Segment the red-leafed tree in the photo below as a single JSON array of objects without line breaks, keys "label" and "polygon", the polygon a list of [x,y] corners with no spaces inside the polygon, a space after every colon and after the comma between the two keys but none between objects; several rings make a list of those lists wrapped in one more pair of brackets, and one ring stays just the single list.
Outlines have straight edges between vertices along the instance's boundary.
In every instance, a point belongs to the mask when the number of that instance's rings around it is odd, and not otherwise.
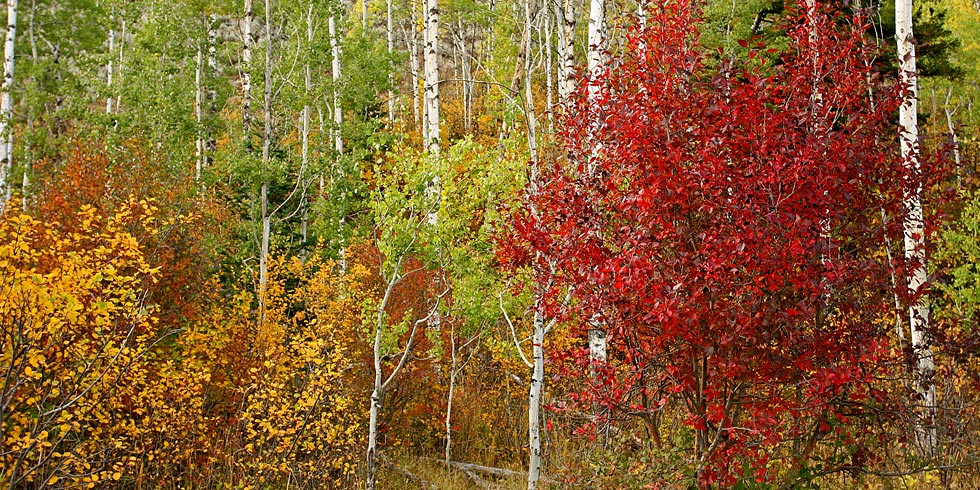
[{"label": "red-leafed tree", "polygon": [[[688,445],[686,469],[697,484],[730,486],[743,479],[793,482],[813,474],[807,467],[826,441],[853,449],[825,458],[821,471],[860,470],[873,462],[860,438],[879,424],[887,396],[875,381],[886,374],[893,351],[887,338],[895,291],[885,243],[900,243],[902,189],[910,183],[897,155],[893,121],[899,89],[881,81],[870,63],[876,48],[867,42],[860,19],[837,19],[818,8],[799,8],[787,20],[788,47],[781,51],[754,49],[742,63],[724,59],[698,45],[698,15],[694,2],[683,0],[650,7],[646,30],[638,31],[604,77],[604,93],[594,105],[581,100],[564,133],[572,163],[555,165],[528,198],[535,213],[516,213],[516,238],[503,246],[504,258],[545,269],[531,257],[557,262],[548,316],[557,316],[584,331],[599,321],[608,331],[609,360],[584,401],[611,411],[642,416],[655,443],[661,443],[657,417],[668,410],[678,414],[691,437],[674,436],[673,444]],[[778,457],[786,462],[775,467],[767,462]]]}]

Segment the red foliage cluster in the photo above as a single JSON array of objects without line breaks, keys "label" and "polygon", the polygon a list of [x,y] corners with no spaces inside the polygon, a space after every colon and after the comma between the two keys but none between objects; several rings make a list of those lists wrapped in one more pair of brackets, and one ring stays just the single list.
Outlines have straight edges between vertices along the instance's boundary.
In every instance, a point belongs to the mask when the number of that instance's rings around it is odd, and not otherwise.
[{"label": "red foliage cluster", "polygon": [[[779,446],[792,439],[801,443],[790,464],[797,466],[849,416],[862,416],[873,378],[881,373],[886,350],[885,319],[892,312],[894,291],[884,247],[887,238],[900,239],[902,187],[910,180],[896,155],[896,130],[890,121],[898,105],[898,89],[885,89],[868,61],[874,51],[854,22],[800,15],[788,29],[790,49],[783,53],[753,49],[746,64],[718,58],[697,44],[698,11],[689,1],[654,6],[647,26],[599,82],[605,88],[598,104],[579,99],[564,135],[574,165],[551,167],[528,198],[528,211],[516,214],[516,237],[503,245],[503,258],[547,270],[553,260],[558,270],[545,311],[585,330],[596,317],[608,332],[610,362],[588,399],[593,403],[638,414],[656,412],[672,401],[695,434],[692,466],[699,484],[734,484],[739,478],[768,479],[767,462]],[[571,288],[572,301],[561,301]]]},{"label": "red foliage cluster", "polygon": [[149,224],[142,221],[142,213],[134,212],[127,229],[141,244],[150,266],[161,268],[157,284],[146,284],[152,301],[160,307],[158,314],[163,324],[172,325],[197,316],[203,303],[202,294],[208,271],[201,248],[203,227],[187,217],[193,216],[214,221],[222,219],[212,205],[207,214],[195,214],[200,210],[190,207],[196,203],[191,201],[193,182],[166,169],[145,152],[139,141],[127,141],[119,149],[107,149],[104,143],[95,141],[78,141],[60,158],[40,162],[37,169],[39,189],[35,203],[37,216],[44,222],[57,222],[68,232],[76,231],[82,224],[75,222],[75,212],[84,205],[91,206],[105,214],[111,214],[143,200],[162,208],[160,215],[164,222]]}]

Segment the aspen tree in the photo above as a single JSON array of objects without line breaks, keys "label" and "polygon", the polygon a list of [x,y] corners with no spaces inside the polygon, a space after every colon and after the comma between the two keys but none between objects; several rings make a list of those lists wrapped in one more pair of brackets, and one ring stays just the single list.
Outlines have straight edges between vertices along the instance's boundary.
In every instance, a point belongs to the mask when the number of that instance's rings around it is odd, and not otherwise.
[{"label": "aspen tree", "polygon": [[904,246],[907,271],[908,291],[912,301],[909,307],[909,323],[915,364],[913,378],[920,405],[918,427],[918,440],[921,451],[926,455],[932,455],[938,443],[938,436],[935,424],[936,406],[936,393],[934,381],[935,366],[931,346],[932,339],[929,333],[930,310],[926,294],[927,273],[926,266],[922,188],[919,182],[920,172],[917,111],[918,99],[917,73],[912,21],[913,6],[911,0],[896,0],[896,38],[899,69],[899,80],[905,89],[899,112],[900,140],[901,154],[908,172],[912,177],[912,184],[905,189],[904,202]]},{"label": "aspen tree", "polygon": [[268,210],[268,194],[269,182],[266,173],[269,169],[272,132],[271,100],[272,96],[272,77],[271,0],[265,0],[265,79],[263,112],[264,120],[262,140],[262,167],[263,181],[261,185],[261,210],[262,228],[260,248],[259,308],[259,321],[260,329],[264,326],[267,303],[268,267],[271,233],[271,214]]},{"label": "aspen tree", "polygon": [[426,124],[425,145],[427,150],[434,155],[438,155],[440,147],[440,123],[439,78],[439,53],[438,34],[440,14],[438,0],[425,0],[424,62],[425,66],[425,90]]},{"label": "aspen tree", "polygon": [[574,78],[573,74],[575,65],[574,54],[574,44],[576,20],[575,14],[576,0],[563,0],[554,3],[556,18],[560,24],[557,29],[558,47],[558,78],[557,82],[558,88],[558,104],[563,104],[567,102],[570,95],[574,90]]},{"label": "aspen tree", "polygon": [[252,93],[250,67],[252,60],[253,38],[252,32],[253,14],[253,0],[244,0],[244,13],[242,23],[242,34],[243,40],[241,70],[242,84],[242,112],[243,136],[248,142],[251,126],[251,103]]},{"label": "aspen tree", "polygon": [[340,103],[340,92],[339,87],[341,79],[341,66],[340,62],[341,50],[338,38],[335,16],[331,15],[328,20],[328,32],[330,40],[332,60],[331,76],[333,84],[332,90],[333,100],[333,121],[334,127],[332,131],[333,135],[334,149],[338,157],[343,153],[343,142],[341,134],[341,127],[343,120],[343,114]]},{"label": "aspen tree", "polygon": [[[605,14],[605,0],[591,0],[588,36],[588,60],[589,80],[587,90],[587,94],[590,107],[597,107],[602,89],[602,81],[608,63],[607,58],[607,40]],[[588,334],[590,357],[593,364],[606,363],[606,332],[597,313],[593,318]],[[602,122],[597,114],[589,126],[589,133],[591,149],[587,166],[591,174],[603,148],[597,135],[602,129]]]},{"label": "aspen tree", "polygon": [[108,48],[109,56],[107,66],[107,89],[109,93],[106,100],[106,114],[113,114],[113,97],[112,93],[114,66],[113,54],[115,43],[115,9],[113,5],[110,9],[108,41]]},{"label": "aspen tree", "polygon": [[7,28],[5,36],[4,53],[4,67],[2,87],[0,87],[0,191],[4,192],[5,198],[0,205],[1,212],[10,194],[10,183],[7,181],[12,168],[13,133],[12,129],[13,103],[12,87],[13,83],[15,58],[15,47],[18,4],[17,0],[7,0]]}]

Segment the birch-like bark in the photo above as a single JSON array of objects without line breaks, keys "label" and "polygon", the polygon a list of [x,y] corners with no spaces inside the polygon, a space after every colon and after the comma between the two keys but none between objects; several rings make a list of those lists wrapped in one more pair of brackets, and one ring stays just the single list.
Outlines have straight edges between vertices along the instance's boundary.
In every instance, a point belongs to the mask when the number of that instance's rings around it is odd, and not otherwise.
[{"label": "birch-like bark", "polygon": [[[605,0],[591,0],[588,36],[588,60],[589,80],[587,90],[589,106],[594,108],[598,106],[603,86],[601,81],[607,66],[607,43],[605,13]],[[606,363],[606,332],[600,320],[596,317],[592,320],[588,336],[591,361],[593,365]],[[602,129],[602,122],[597,112],[589,126],[590,149],[589,161],[587,165],[590,174],[594,172],[597,163],[603,149],[599,141],[598,135]]]},{"label": "birch-like bark", "polygon": [[440,148],[440,122],[439,79],[439,53],[438,34],[440,14],[438,0],[425,0],[425,46],[424,50],[425,76],[425,88],[426,124],[425,145],[427,150],[433,155],[438,155]]},{"label": "birch-like bark", "polygon": [[[388,124],[393,129],[395,120],[395,94],[394,87],[395,83],[394,72],[394,67],[389,63],[389,67],[388,80],[389,84],[388,97]],[[391,61],[394,51],[394,32],[393,9],[393,0],[387,0],[387,17],[386,30],[387,52]]]},{"label": "birch-like bark", "polygon": [[106,114],[113,114],[113,98],[112,91],[114,67],[114,54],[113,54],[115,43],[115,10],[113,5],[110,10],[108,41],[108,48],[109,56],[107,66],[107,89],[108,95],[106,101]]},{"label": "birch-like bark", "polygon": [[13,99],[12,88],[14,77],[15,55],[15,48],[18,4],[17,0],[7,0],[7,28],[5,36],[4,53],[4,65],[2,87],[0,87],[0,189],[4,194],[4,200],[0,205],[0,211],[4,210],[6,202],[9,200],[11,184],[8,180],[12,167],[13,144],[12,115]]},{"label": "birch-like bark", "polygon": [[332,132],[334,136],[334,149],[338,158],[343,152],[343,142],[341,132],[341,128],[343,121],[343,114],[340,101],[341,65],[340,61],[341,53],[341,49],[338,40],[335,17],[331,16],[328,20],[328,32],[330,40],[332,61],[331,69],[333,104],[333,127]]},{"label": "birch-like bark", "polygon": [[574,44],[576,21],[575,12],[576,0],[564,0],[554,3],[556,15],[561,24],[557,30],[558,36],[558,78],[557,82],[558,88],[558,104],[565,104],[575,89],[574,69],[575,65],[574,54]]},{"label": "birch-like bark", "polygon": [[918,441],[921,451],[928,456],[933,455],[938,443],[938,436],[935,424],[936,406],[936,394],[934,380],[935,369],[929,329],[930,313],[927,297],[927,280],[922,189],[919,179],[921,170],[918,154],[918,133],[917,110],[918,95],[916,57],[913,40],[912,17],[912,0],[896,0],[896,36],[900,83],[906,88],[899,114],[901,153],[908,172],[912,177],[910,185],[906,186],[904,198],[904,246],[907,271],[908,291],[912,299],[909,309],[909,320],[912,348],[915,357],[914,384],[919,400]]},{"label": "birch-like bark", "polygon": [[206,168],[212,164],[217,145],[214,133],[212,132],[211,123],[215,116],[217,97],[217,91],[213,81],[217,79],[218,72],[217,63],[217,26],[218,22],[217,15],[213,13],[208,16],[207,37],[207,70],[203,79],[203,84],[206,95],[205,100],[206,107],[205,112],[207,119],[204,130],[204,167]]},{"label": "birch-like bark", "polygon": [[272,29],[271,16],[271,0],[265,0],[265,79],[263,109],[264,122],[262,138],[262,168],[261,205],[262,229],[260,248],[259,314],[259,322],[260,328],[264,328],[267,304],[268,268],[271,233],[271,217],[268,211],[268,190],[269,184],[265,177],[269,167],[272,132],[271,104],[272,100],[272,52],[271,33]]},{"label": "birch-like bark", "polygon": [[196,54],[195,61],[195,98],[194,107],[197,137],[195,143],[196,152],[195,167],[195,178],[199,183],[202,173],[205,147],[202,123],[202,73],[203,69],[202,64],[202,49],[199,47]]},{"label": "birch-like bark", "polygon": [[[123,14],[121,21],[121,33],[119,45],[119,56],[118,65],[116,69],[117,77],[117,85],[123,83],[122,76],[124,72],[124,53],[127,36],[126,27],[127,29],[127,24],[125,16]],[[116,95],[114,106],[111,111],[116,114],[120,113],[123,96],[122,92]]]},{"label": "birch-like bark", "polygon": [[413,105],[413,120],[415,127],[419,129],[420,133],[424,130],[420,127],[421,122],[419,88],[419,62],[418,58],[417,21],[417,13],[414,0],[412,0],[410,10],[410,25],[405,31],[409,46],[409,55],[411,75],[411,86]]},{"label": "birch-like bark", "polygon": [[529,449],[528,490],[536,490],[540,480],[541,468],[541,409],[544,386],[544,353],[543,344],[547,330],[544,318],[540,313],[535,312],[533,321],[534,327],[532,335],[532,374],[529,392],[528,425]]},{"label": "birch-like bark", "polygon": [[313,22],[313,12],[314,6],[311,1],[308,5],[307,16],[307,44],[306,55],[304,58],[304,103],[301,116],[301,164],[304,168],[308,165],[309,157],[310,113],[310,101],[312,90],[312,83],[311,62],[313,37],[314,33]]},{"label": "birch-like bark", "polygon": [[244,0],[244,13],[242,23],[242,28],[243,41],[241,71],[242,75],[242,112],[243,134],[244,139],[248,142],[252,118],[251,110],[252,90],[250,71],[252,60],[253,38],[252,32],[253,14],[253,0]]},{"label": "birch-like bark", "polygon": [[524,49],[526,54],[524,58],[524,79],[525,99],[528,130],[528,144],[530,156],[532,162],[537,162],[538,160],[536,129],[537,124],[534,104],[532,72],[533,72],[531,49],[531,37],[530,33],[533,27],[533,14],[531,8],[531,0],[524,0],[523,4],[525,16],[525,36],[523,36],[526,45]]},{"label": "birch-like bark", "polygon": [[544,46],[546,70],[546,107],[548,123],[548,132],[554,135],[554,99],[553,88],[554,82],[553,75],[554,65],[553,58],[552,39],[553,27],[551,11],[546,11],[544,15],[544,33],[545,37],[543,45]]}]

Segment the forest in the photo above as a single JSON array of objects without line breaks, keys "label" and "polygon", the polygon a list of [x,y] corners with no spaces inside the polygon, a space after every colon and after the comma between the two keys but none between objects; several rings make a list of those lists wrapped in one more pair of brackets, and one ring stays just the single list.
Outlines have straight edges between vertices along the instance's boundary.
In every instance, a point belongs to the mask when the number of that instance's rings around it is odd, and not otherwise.
[{"label": "forest", "polygon": [[970,0],[7,0],[0,110],[0,486],[7,489],[719,489],[980,488],[980,1]]}]

